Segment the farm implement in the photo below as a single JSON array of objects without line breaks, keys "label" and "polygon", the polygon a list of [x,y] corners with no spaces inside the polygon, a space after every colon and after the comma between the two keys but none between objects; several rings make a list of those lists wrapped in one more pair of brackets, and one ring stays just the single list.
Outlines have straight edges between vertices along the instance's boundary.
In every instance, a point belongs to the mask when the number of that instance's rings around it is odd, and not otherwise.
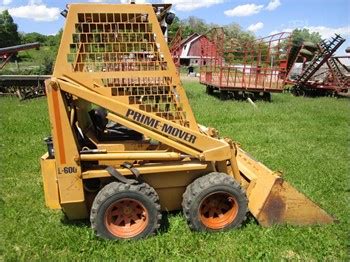
[{"label": "farm implement", "polygon": [[303,64],[302,72],[297,78],[291,81],[294,85],[291,90],[292,93],[297,96],[319,96],[330,95],[332,96],[347,93],[350,87],[350,71],[349,67],[342,63],[340,59],[350,59],[350,56],[334,56],[334,54],[345,41],[345,39],[338,35],[336,35],[329,40],[322,40],[319,44],[305,43],[299,47],[298,55],[296,57],[296,61],[300,60]]},{"label": "farm implement", "polygon": [[45,96],[45,80],[50,78],[52,76],[46,75],[0,75],[0,95],[5,96],[16,96],[21,100],[34,98],[36,97]]},{"label": "farm implement", "polygon": [[[182,210],[190,228],[199,231],[218,231],[236,228],[242,225],[249,211],[263,227],[279,224],[307,225],[333,223],[333,218],[282,178],[280,174],[271,170],[245,152],[239,145],[228,138],[219,137],[217,130],[199,125],[196,121],[164,37],[167,33],[166,25],[172,22],[171,5],[163,4],[71,4],[66,12],[66,21],[53,75],[46,83],[46,90],[52,137],[47,138],[48,152],[41,157],[41,164],[45,196],[47,206],[54,209],[61,208],[69,220],[89,218],[93,229],[98,236],[109,239],[138,239],[154,234],[159,227],[163,211]],[[260,68],[262,74],[282,83],[275,71],[280,67],[280,60],[273,60],[274,69]],[[262,79],[254,78],[250,81],[261,83]],[[271,89],[279,89],[279,84],[271,85]]]},{"label": "farm implement", "polygon": [[1,61],[0,65],[0,69],[3,69],[8,62],[9,62],[12,57],[20,51],[28,50],[41,47],[40,46],[40,43],[36,42],[34,43],[30,43],[19,45],[7,47],[0,48],[0,57]]},{"label": "farm implement", "polygon": [[[18,96],[21,100],[28,99],[45,95],[44,81],[50,77],[45,75],[0,75],[0,96]],[[10,60],[14,55],[21,51],[33,49],[37,49],[40,47],[40,43],[36,42],[35,43],[31,43],[8,47],[0,48],[0,70],[4,68],[5,66]]]},{"label": "farm implement", "polygon": [[248,42],[244,44],[240,43],[236,40],[226,38],[223,28],[214,28],[205,37],[201,39],[201,54],[200,83],[206,86],[206,93],[211,94],[217,90],[220,94],[220,98],[224,100],[232,97],[238,99],[244,99],[249,98],[253,99],[262,98],[266,100],[271,100],[271,93],[278,93],[283,92],[285,81],[291,67],[288,61],[291,41],[289,33],[282,33],[276,34],[263,38]]}]

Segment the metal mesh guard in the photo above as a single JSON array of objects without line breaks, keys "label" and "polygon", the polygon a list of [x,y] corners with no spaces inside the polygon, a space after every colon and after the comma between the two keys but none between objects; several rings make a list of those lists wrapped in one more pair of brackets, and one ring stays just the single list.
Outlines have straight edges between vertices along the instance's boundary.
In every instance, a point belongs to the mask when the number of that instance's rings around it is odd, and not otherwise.
[{"label": "metal mesh guard", "polygon": [[[67,61],[71,66],[72,72],[129,72],[139,71],[142,77],[142,71],[164,71],[168,70],[168,62],[164,60],[164,55],[160,49],[160,44],[156,41],[158,36],[153,32],[153,26],[160,26],[150,23],[148,13],[78,13],[77,22],[74,29],[69,47],[69,52],[67,55]],[[186,116],[179,98],[176,92],[172,77],[167,77],[102,78],[103,86],[111,90],[111,96],[116,98],[126,97],[129,104],[137,107],[142,110],[153,113],[168,120],[187,126]]]}]

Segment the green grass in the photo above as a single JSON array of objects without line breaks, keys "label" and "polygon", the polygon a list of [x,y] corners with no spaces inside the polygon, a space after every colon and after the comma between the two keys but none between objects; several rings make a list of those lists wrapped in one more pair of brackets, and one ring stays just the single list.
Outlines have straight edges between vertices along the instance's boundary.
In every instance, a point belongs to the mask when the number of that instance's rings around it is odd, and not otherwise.
[{"label": "green grass", "polygon": [[345,99],[321,98],[312,99],[293,97],[288,94],[273,95],[273,103],[257,102],[257,111],[248,102],[224,101],[204,94],[204,88],[195,83],[186,83],[186,89],[198,122],[218,129],[223,136],[228,136],[241,143],[244,149],[273,169],[282,171],[287,180],[339,219],[339,223],[330,225],[306,227],[276,226],[269,228],[261,228],[254,219],[250,219],[241,229],[223,233],[210,234],[190,232],[181,214],[169,214],[169,227],[163,230],[156,236],[145,240],[128,242],[115,242],[100,240],[93,235],[87,222],[67,222],[60,211],[53,211],[45,208],[43,196],[39,162],[39,158],[45,150],[42,138],[49,134],[49,126],[45,98],[21,102],[13,98],[0,98],[0,105],[0,206],[1,213],[0,222],[0,260],[11,261],[23,261],[42,260],[46,261],[67,260],[164,260],[312,260],[349,261],[349,184],[350,102]]}]

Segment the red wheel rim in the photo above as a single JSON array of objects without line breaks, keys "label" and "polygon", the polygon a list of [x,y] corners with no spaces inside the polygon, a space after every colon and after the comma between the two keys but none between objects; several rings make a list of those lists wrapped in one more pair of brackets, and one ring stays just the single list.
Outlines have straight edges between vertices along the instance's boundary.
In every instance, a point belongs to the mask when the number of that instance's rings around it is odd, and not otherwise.
[{"label": "red wheel rim", "polygon": [[218,230],[223,228],[227,226],[234,221],[237,215],[238,211],[238,205],[235,197],[229,193],[221,192],[216,192],[208,196],[201,202],[199,212],[201,222],[208,228],[214,230]]},{"label": "red wheel rim", "polygon": [[119,238],[131,238],[136,236],[142,232],[147,226],[149,218],[148,213],[146,209],[141,202],[137,201],[137,200],[125,198],[117,201],[111,204],[107,210],[105,214],[105,223],[106,227],[111,233]]}]

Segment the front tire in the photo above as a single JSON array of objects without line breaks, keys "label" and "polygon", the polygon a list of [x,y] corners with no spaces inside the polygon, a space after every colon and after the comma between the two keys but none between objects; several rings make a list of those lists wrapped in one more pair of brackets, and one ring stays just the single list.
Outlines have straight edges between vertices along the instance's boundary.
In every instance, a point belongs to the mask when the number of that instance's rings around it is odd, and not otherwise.
[{"label": "front tire", "polygon": [[137,239],[144,238],[155,233],[160,225],[161,215],[159,202],[159,198],[156,192],[152,187],[145,183],[131,185],[118,182],[112,182],[101,189],[94,200],[91,210],[90,220],[92,228],[96,232],[97,236],[107,239],[112,239],[116,240],[125,239]]},{"label": "front tire", "polygon": [[226,174],[214,172],[197,179],[188,186],[183,196],[183,201],[182,203],[183,211],[189,226],[192,230],[199,231],[211,231],[211,232],[227,230],[241,226],[246,217],[248,200],[245,193],[234,179]]}]

